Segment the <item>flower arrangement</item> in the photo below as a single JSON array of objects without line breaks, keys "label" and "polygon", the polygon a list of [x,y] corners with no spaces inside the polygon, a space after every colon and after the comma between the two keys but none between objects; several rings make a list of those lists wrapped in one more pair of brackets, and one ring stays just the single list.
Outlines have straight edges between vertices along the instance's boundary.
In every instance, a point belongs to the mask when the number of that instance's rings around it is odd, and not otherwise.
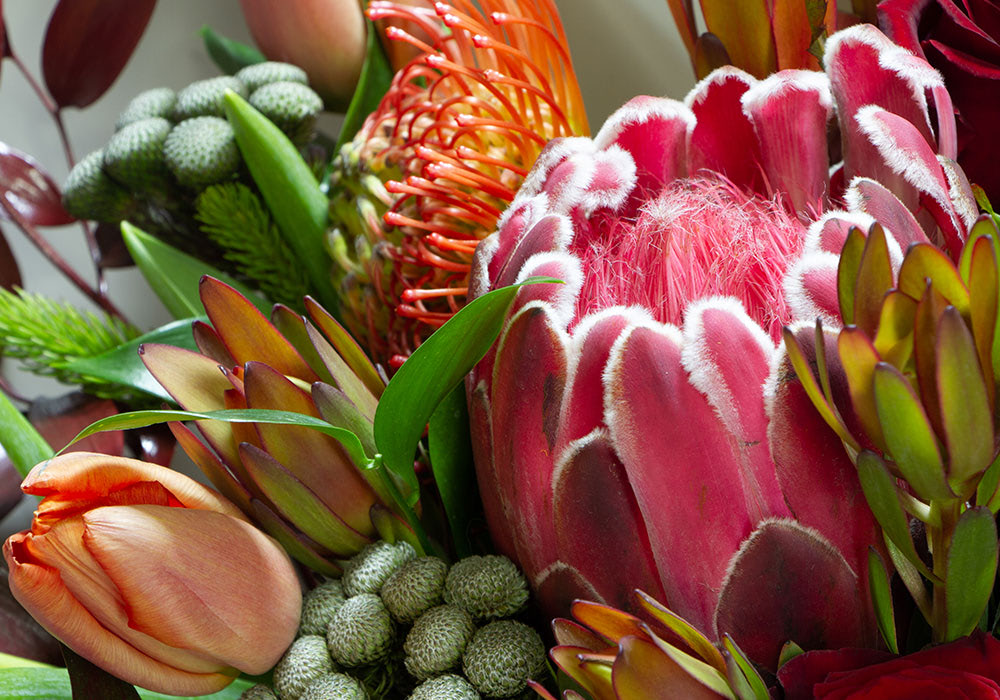
[{"label": "flower arrangement", "polygon": [[[592,137],[555,0],[304,0],[288,8],[246,0],[240,4],[260,51],[203,29],[206,47],[222,71],[181,89],[144,90],[125,107],[104,147],[79,160],[61,187],[27,154],[0,147],[0,204],[8,219],[103,310],[100,316],[22,289],[16,261],[0,269],[0,347],[30,369],[82,389],[82,398],[45,417],[8,389],[0,398],[0,443],[37,506],[29,529],[9,536],[3,547],[10,601],[0,615],[13,634],[0,647],[0,696],[70,698],[203,697],[254,700],[489,698],[807,698],[1000,697],[999,504],[1000,268],[988,122],[997,13],[989,2],[855,2],[849,15],[830,2],[667,2],[699,80],[682,100],[638,95],[608,117]],[[59,0],[48,25],[39,93],[61,129],[61,109],[90,104],[114,81],[140,38],[156,2],[102,4]],[[146,330],[124,318],[101,278],[115,246],[125,250],[176,321]],[[89,285],[37,230],[78,220],[96,256],[98,283]],[[315,124],[321,110],[343,110],[342,131],[331,137]],[[170,468],[175,445],[201,473],[196,481]],[[2,55],[30,77],[2,30]],[[93,47],[114,20],[122,29],[100,49]]]}]

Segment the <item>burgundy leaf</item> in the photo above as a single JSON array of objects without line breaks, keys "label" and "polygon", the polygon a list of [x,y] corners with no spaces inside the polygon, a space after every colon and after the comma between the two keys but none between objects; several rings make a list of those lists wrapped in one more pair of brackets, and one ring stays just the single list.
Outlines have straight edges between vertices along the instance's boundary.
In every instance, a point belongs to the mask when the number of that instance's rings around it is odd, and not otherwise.
[{"label": "burgundy leaf", "polygon": [[17,262],[13,255],[12,251],[1,229],[0,231],[0,287],[10,289],[17,286],[21,286],[22,280]]},{"label": "burgundy leaf", "polygon": [[0,558],[0,629],[4,630],[0,637],[0,652],[53,665],[61,665],[62,661],[59,642],[45,631],[13,597],[9,590],[8,579],[8,571],[4,562]]},{"label": "burgundy leaf", "polygon": [[134,687],[78,655],[66,646],[62,646],[62,652],[70,678],[72,692],[74,700],[86,698],[101,698],[105,700],[139,700],[139,696]]},{"label": "burgundy leaf", "polygon": [[97,223],[95,233],[96,239],[101,258],[100,264],[103,269],[129,267],[135,264],[124,242],[119,225],[106,222]]},{"label": "burgundy leaf", "polygon": [[128,61],[144,31],[155,7],[155,0],[60,0],[51,15],[43,44],[42,63],[44,79],[50,93],[60,107],[72,106],[85,107],[98,99],[114,82]]},{"label": "burgundy leaf", "polygon": [[5,451],[0,445],[0,521],[20,502],[22,495],[20,488],[21,478]]},{"label": "burgundy leaf", "polygon": [[[118,412],[113,401],[105,399],[100,399],[78,392],[74,392],[55,398],[42,398],[33,402],[28,414],[28,419],[54,450],[60,450],[82,430],[92,423],[102,418],[114,415]],[[122,431],[110,431],[95,434],[73,445],[69,451],[89,451],[115,455],[123,455],[124,439]]]},{"label": "burgundy leaf", "polygon": [[[62,207],[60,190],[52,179],[32,157],[0,141],[0,196],[4,196],[29,223],[39,226],[57,226],[71,223],[76,220]],[[7,218],[6,213],[0,208],[0,218]]]},{"label": "burgundy leaf", "polygon": [[138,459],[169,467],[176,448],[176,441],[170,429],[164,424],[160,424],[126,431],[125,438],[130,449]]},{"label": "burgundy leaf", "polygon": [[5,21],[3,17],[2,6],[3,8],[2,0],[0,0],[0,60],[11,55],[8,41],[7,40],[7,35]]}]

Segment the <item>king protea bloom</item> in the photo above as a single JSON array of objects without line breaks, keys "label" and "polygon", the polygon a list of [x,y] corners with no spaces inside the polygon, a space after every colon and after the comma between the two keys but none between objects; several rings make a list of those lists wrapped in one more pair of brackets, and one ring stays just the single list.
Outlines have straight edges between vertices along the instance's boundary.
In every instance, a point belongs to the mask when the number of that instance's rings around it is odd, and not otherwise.
[{"label": "king protea bloom", "polygon": [[[331,195],[331,219],[337,223],[329,242],[346,325],[367,346],[376,361],[399,364],[424,337],[443,323],[464,303],[472,254],[479,240],[489,234],[548,139],[589,133],[565,37],[553,0],[526,3],[509,0],[397,3],[376,1],[369,3],[368,14],[373,20],[392,19],[385,35],[418,47],[422,53],[396,74],[387,95],[340,157]],[[412,34],[400,28],[408,23],[415,28]]]},{"label": "king protea bloom", "polygon": [[[532,285],[520,290],[495,349],[470,373],[468,388],[476,466],[488,521],[499,548],[518,559],[548,611],[563,614],[573,597],[628,607],[633,587],[649,592],[712,639],[728,631],[753,660],[774,667],[782,644],[791,638],[804,647],[872,644],[875,636],[866,594],[868,547],[882,540],[839,439],[817,416],[775,340],[793,316],[781,277],[805,244],[805,226],[841,197],[843,184],[861,175],[881,184],[929,236],[949,238],[923,207],[938,206],[951,218],[954,203],[908,169],[907,149],[954,155],[950,102],[937,73],[866,25],[835,34],[827,44],[827,74],[787,70],[760,81],[732,67],[713,72],[683,102],[647,97],[636,98],[610,117],[595,139],[557,139],[542,154],[497,229],[477,250],[471,289],[473,297],[537,274],[560,278],[565,285]],[[826,134],[834,117],[842,138],[843,163],[831,163]]]}]

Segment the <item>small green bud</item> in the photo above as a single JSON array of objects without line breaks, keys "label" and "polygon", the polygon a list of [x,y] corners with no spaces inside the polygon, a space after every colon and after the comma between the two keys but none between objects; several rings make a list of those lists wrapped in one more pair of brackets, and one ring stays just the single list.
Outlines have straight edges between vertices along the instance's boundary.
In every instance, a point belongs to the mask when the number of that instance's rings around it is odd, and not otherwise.
[{"label": "small green bud", "polygon": [[515,696],[526,688],[528,680],[540,677],[546,666],[546,649],[538,633],[528,625],[512,620],[499,620],[488,624],[476,631],[463,656],[463,670],[466,677],[482,695],[502,698]]},{"label": "small green bud", "polygon": [[305,85],[309,82],[306,72],[299,67],[288,63],[268,61],[244,67],[236,73],[234,77],[246,85],[250,93],[265,85],[278,82],[293,82]]},{"label": "small green bud", "polygon": [[239,700],[278,700],[276,695],[274,693],[267,685],[257,684],[245,690],[240,696]]},{"label": "small green bud", "polygon": [[317,635],[306,635],[295,640],[274,668],[273,675],[274,689],[280,700],[297,700],[312,681],[335,670],[324,638]]},{"label": "small green bud", "polygon": [[109,222],[117,222],[127,217],[132,205],[133,198],[129,192],[107,176],[103,169],[104,154],[102,149],[89,154],[78,162],[70,172],[62,192],[62,202],[67,212],[80,219],[85,219]]},{"label": "small green bud", "polygon": [[157,117],[169,119],[172,115],[177,96],[174,90],[165,86],[144,91],[132,99],[121,114],[117,118],[115,126],[116,132],[131,123],[145,119]]},{"label": "small green bud", "polygon": [[460,560],[453,565],[447,575],[443,597],[445,602],[463,607],[477,619],[509,617],[519,611],[527,603],[529,592],[525,578],[509,558],[498,555],[472,556]]},{"label": "small green bud", "polygon": [[341,582],[337,579],[330,579],[310,591],[304,596],[299,629],[299,635],[325,635],[329,624],[336,612],[344,602],[345,598]]},{"label": "small green bud", "polygon": [[475,624],[469,613],[458,607],[450,605],[440,605],[429,610],[417,619],[407,636],[403,646],[406,657],[404,663],[409,673],[419,680],[423,680],[456,667],[460,661],[463,653],[475,630]]},{"label": "small green bud", "polygon": [[142,190],[157,187],[163,183],[167,172],[163,155],[163,146],[173,125],[167,120],[160,117],[154,117],[133,122],[114,134],[105,147],[103,164],[105,172],[115,180],[133,190]]},{"label": "small green bud", "polygon": [[196,116],[208,116],[225,117],[223,101],[226,90],[232,90],[245,99],[248,94],[247,86],[232,76],[221,76],[192,83],[178,92],[177,99],[173,112],[173,119],[179,122]]},{"label": "small green bud", "polygon": [[341,673],[329,673],[318,678],[311,682],[299,698],[299,700],[367,700],[368,696],[362,685],[352,677]]},{"label": "small green bud", "polygon": [[164,146],[164,157],[171,172],[181,184],[196,189],[220,182],[231,177],[241,165],[241,159],[233,129],[226,120],[216,117],[197,117],[180,122],[170,133]]},{"label": "small green bud", "polygon": [[428,556],[417,558],[407,562],[389,576],[381,588],[380,594],[388,610],[398,622],[411,623],[427,610],[440,603],[447,569],[445,562],[437,557]]},{"label": "small green bud", "polygon": [[335,614],[329,625],[327,633],[327,645],[334,660],[345,666],[359,666],[376,662],[384,658],[390,653],[395,636],[394,624],[388,611],[378,596],[371,593],[363,593],[347,599]]},{"label": "small green bud", "polygon": [[468,681],[460,676],[452,674],[445,674],[425,681],[416,687],[407,700],[480,700],[480,695]]},{"label": "small green bud", "polygon": [[323,108],[322,99],[308,86],[295,82],[277,82],[260,87],[249,96],[249,103],[275,124],[294,142],[300,144],[308,142],[312,136],[318,114]]},{"label": "small green bud", "polygon": [[406,562],[416,557],[416,552],[410,544],[403,541],[393,544],[383,541],[377,541],[367,546],[348,561],[341,580],[345,594],[350,597],[363,593],[377,593],[391,574]]}]

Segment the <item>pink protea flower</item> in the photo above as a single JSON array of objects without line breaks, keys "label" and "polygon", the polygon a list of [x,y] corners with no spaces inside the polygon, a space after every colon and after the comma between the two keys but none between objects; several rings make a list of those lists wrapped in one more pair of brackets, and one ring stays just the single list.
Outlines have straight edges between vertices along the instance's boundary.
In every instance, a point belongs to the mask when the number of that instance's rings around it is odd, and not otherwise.
[{"label": "pink protea flower", "polygon": [[[534,285],[521,289],[496,347],[471,373],[467,383],[477,471],[490,528],[500,549],[519,560],[547,611],[562,614],[576,596],[627,608],[633,588],[646,590],[711,637],[728,631],[754,661],[773,667],[788,638],[807,648],[873,645],[875,633],[867,595],[867,549],[882,543],[849,458],[810,404],[776,341],[777,330],[794,318],[781,276],[804,248],[808,223],[841,200],[844,183],[864,176],[886,191],[874,203],[905,210],[923,236],[947,241],[960,234],[961,209],[939,186],[957,180],[947,160],[954,153],[950,102],[937,73],[866,25],[839,33],[828,41],[827,74],[788,70],[759,81],[735,69],[719,69],[700,83],[684,101],[638,97],[611,116],[594,139],[557,139],[544,150],[497,228],[476,250],[470,292],[474,296],[537,274],[563,279],[565,285]],[[831,164],[827,135],[831,123],[841,131],[843,163]],[[914,173],[913,160],[940,166],[931,180]]]}]

